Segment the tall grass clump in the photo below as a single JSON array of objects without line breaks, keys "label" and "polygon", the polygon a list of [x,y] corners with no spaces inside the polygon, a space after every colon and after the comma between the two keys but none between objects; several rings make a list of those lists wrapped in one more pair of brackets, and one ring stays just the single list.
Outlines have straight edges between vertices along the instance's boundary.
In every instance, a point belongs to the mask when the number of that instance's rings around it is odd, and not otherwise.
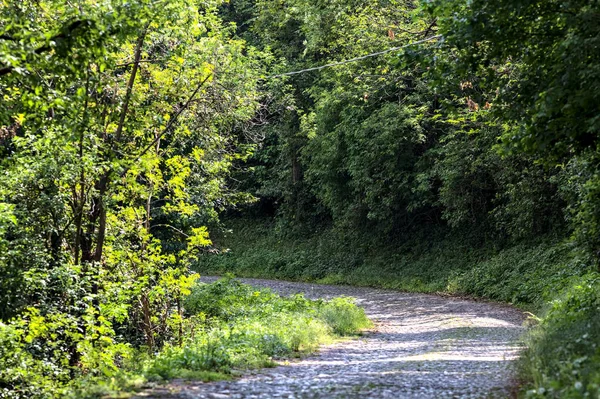
[{"label": "tall grass clump", "polygon": [[322,306],[319,313],[320,317],[330,326],[336,334],[343,335],[349,335],[354,334],[358,331],[371,327],[372,323],[366,316],[363,309],[356,306],[352,298],[340,297],[332,300]]}]

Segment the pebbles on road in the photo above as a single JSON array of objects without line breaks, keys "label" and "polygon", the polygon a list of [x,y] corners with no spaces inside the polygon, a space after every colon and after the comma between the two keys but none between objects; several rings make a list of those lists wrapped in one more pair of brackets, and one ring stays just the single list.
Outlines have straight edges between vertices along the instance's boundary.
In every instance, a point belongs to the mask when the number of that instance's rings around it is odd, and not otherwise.
[{"label": "pebbles on road", "polygon": [[[183,387],[176,397],[182,399],[344,398],[509,398],[513,382],[513,360],[517,358],[522,347],[518,337],[524,332],[523,323],[526,317],[519,311],[506,305],[449,298],[430,295],[402,293],[392,291],[342,286],[332,286],[253,279],[241,279],[247,284],[270,288],[284,295],[302,293],[311,298],[329,298],[342,295],[355,297],[375,324],[375,329],[359,338],[323,347],[320,352],[305,359],[272,369],[261,370],[237,380],[212,383],[191,383]],[[205,276],[202,281],[213,281]]]}]

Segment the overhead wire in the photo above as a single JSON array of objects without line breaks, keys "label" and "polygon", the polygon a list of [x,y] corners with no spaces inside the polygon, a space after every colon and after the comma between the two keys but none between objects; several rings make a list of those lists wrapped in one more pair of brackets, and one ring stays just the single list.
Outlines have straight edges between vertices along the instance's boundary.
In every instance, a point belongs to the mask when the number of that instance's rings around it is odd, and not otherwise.
[{"label": "overhead wire", "polygon": [[323,65],[290,72],[283,73],[269,76],[263,79],[271,79],[300,74],[308,72],[321,70],[327,68],[343,65],[386,54],[397,51],[416,45],[438,39],[442,37],[442,35],[436,35],[423,39],[401,46],[390,48],[382,51],[369,54],[338,62]]}]

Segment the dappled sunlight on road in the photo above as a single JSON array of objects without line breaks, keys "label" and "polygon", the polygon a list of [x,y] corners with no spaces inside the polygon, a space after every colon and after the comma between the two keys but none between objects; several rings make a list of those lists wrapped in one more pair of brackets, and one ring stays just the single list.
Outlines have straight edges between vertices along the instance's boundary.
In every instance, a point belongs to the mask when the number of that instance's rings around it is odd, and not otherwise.
[{"label": "dappled sunlight on road", "polygon": [[246,376],[234,382],[222,382],[190,386],[178,395],[182,398],[430,398],[505,398],[509,396],[513,376],[512,361],[518,357],[522,348],[518,338],[523,332],[524,314],[510,307],[491,303],[477,302],[427,295],[409,294],[374,289],[253,280],[245,280],[251,284],[271,287],[283,294],[305,293],[309,298],[327,298],[343,295],[355,297],[375,324],[375,328],[360,337],[324,347],[319,353],[306,359]]}]

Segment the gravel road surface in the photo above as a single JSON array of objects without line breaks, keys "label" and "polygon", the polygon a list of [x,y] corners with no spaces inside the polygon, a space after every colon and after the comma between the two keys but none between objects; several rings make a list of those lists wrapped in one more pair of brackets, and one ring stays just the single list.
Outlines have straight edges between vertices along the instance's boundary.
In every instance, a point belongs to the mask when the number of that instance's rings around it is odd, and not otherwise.
[{"label": "gravel road surface", "polygon": [[[247,283],[261,287],[268,287],[284,295],[303,293],[310,298],[329,298],[342,295],[355,297],[375,324],[375,329],[360,338],[323,347],[319,353],[302,360],[271,369],[260,370],[234,381],[210,383],[187,383],[177,386],[180,391],[174,396],[179,399],[203,399],[336,398],[510,398],[513,385],[514,361],[522,348],[519,338],[524,331],[523,323],[526,317],[520,311],[505,305],[420,294],[412,294],[376,289],[251,279],[241,279]],[[210,282],[215,278],[203,277],[201,281]]]}]

